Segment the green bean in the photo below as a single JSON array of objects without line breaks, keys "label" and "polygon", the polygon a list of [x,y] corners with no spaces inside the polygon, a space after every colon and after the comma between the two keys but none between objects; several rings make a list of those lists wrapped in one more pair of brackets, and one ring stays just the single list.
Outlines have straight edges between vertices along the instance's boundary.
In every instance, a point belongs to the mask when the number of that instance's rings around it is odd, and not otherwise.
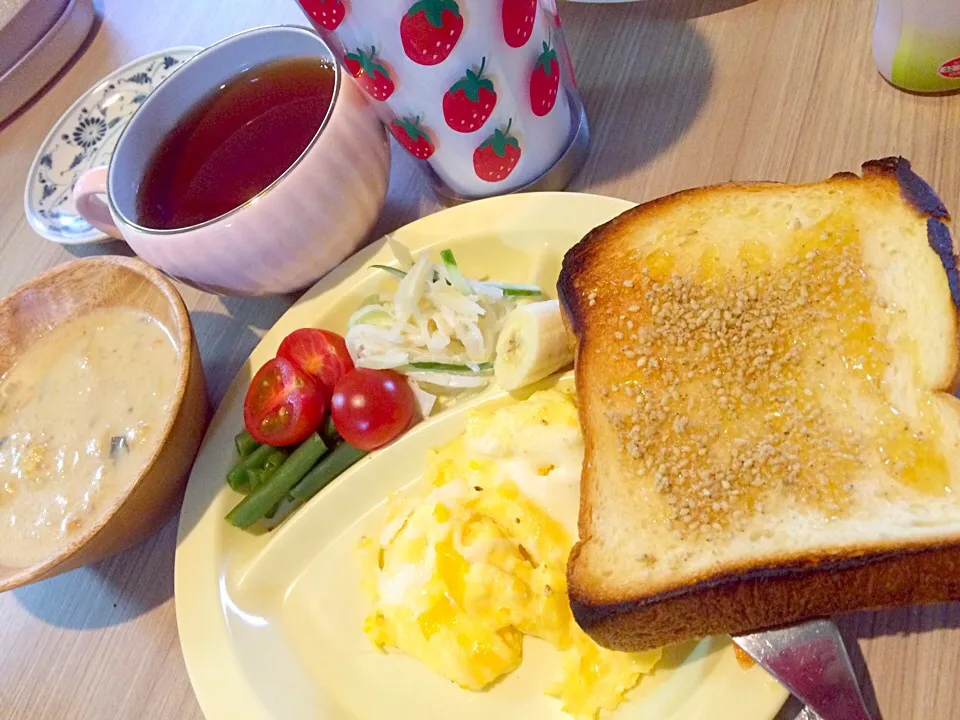
[{"label": "green bean", "polygon": [[239,470],[233,473],[228,481],[232,482],[231,488],[246,495],[264,482],[267,477],[272,474],[272,470],[251,468]]},{"label": "green bean", "polygon": [[252,469],[257,470],[262,469],[269,456],[275,449],[267,445],[261,445],[248,455],[241,458],[239,462],[229,472],[227,476],[227,481],[232,489],[240,491],[247,485],[248,479],[246,471]]},{"label": "green bean", "polygon": [[245,475],[247,479],[245,495],[254,490],[261,485],[272,472],[266,469],[249,469],[244,471]]},{"label": "green bean", "polygon": [[246,457],[260,447],[260,443],[253,439],[253,438],[246,429],[245,429],[235,436],[235,444],[240,457]]},{"label": "green bean", "polygon": [[291,491],[296,508],[302,505],[316,494],[343,472],[367,454],[367,451],[357,449],[346,442],[341,442],[308,473],[304,477]]},{"label": "green bean", "polygon": [[281,508],[285,502],[292,502],[292,496],[288,493],[284,498],[270,509],[264,516],[264,520],[273,520],[278,512]]},{"label": "green bean", "polygon": [[275,448],[268,445],[261,445],[252,452],[239,460],[233,469],[257,469],[261,468]]},{"label": "green bean", "polygon": [[289,452],[285,450],[281,450],[277,449],[269,455],[263,466],[265,470],[276,470],[284,463],[289,456]]},{"label": "green bean", "polygon": [[249,480],[248,485],[248,492],[255,490],[261,485],[265,483],[283,464],[290,455],[288,451],[279,449],[271,453],[264,465],[262,469],[251,469],[246,471]]},{"label": "green bean", "polygon": [[313,433],[310,437],[297,447],[285,462],[261,485],[244,498],[226,517],[227,521],[239,528],[246,529],[268,513],[310,470],[327,450],[327,446],[317,433]]},{"label": "green bean", "polygon": [[339,441],[340,437],[332,418],[332,415],[328,413],[325,421],[319,432],[321,437],[328,446],[328,447],[332,447]]}]

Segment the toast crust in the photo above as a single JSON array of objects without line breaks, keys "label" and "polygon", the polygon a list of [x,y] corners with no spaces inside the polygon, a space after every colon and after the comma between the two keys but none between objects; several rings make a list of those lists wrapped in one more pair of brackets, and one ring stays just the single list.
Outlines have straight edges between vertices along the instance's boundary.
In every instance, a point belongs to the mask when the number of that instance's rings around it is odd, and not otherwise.
[{"label": "toast crust", "polygon": [[[732,191],[775,189],[784,185],[776,182],[735,183],[683,190],[640,204],[592,230],[565,255],[557,285],[558,295],[568,329],[574,341],[582,334],[581,322],[586,310],[573,284],[573,279],[591,262],[591,246],[597,239],[615,234],[633,221],[634,216],[651,214],[707,193]],[[847,172],[837,173],[828,180],[810,185],[857,183],[870,178],[896,181],[904,198],[920,214],[928,218],[928,236],[931,247],[937,252],[949,281],[957,276],[959,262],[946,221],[952,218],[937,194],[924,180],[914,173],[908,160],[901,157],[887,157],[862,164],[863,177]],[[951,281],[951,294],[955,307],[960,309],[960,294]]]},{"label": "toast crust", "polygon": [[[682,191],[638,206],[592,231],[565,256],[557,290],[568,331],[577,346],[577,388],[585,445],[584,472],[581,487],[580,538],[570,557],[567,576],[572,610],[577,621],[598,643],[619,650],[642,650],[702,635],[743,632],[856,609],[960,599],[960,532],[924,537],[852,544],[833,551],[771,554],[762,562],[720,563],[683,576],[683,582],[651,582],[641,593],[626,593],[615,583],[604,584],[588,573],[581,553],[594,535],[590,512],[600,481],[594,461],[598,449],[592,426],[603,400],[580,376],[581,342],[590,313],[587,295],[578,289],[575,280],[600,259],[604,246],[612,244],[642,217],[645,222],[684,203],[723,196],[737,197],[784,188],[778,183],[741,183]],[[934,379],[932,390],[955,390],[960,378],[956,338],[958,326],[956,309],[960,304],[956,256],[945,222],[950,217],[936,193],[912,171],[908,162],[901,158],[887,158],[863,164],[863,177],[845,172],[814,186],[839,190],[868,184],[872,192],[897,194],[926,222],[928,241],[942,263],[950,293],[953,335],[948,371]],[[960,401],[941,393],[937,398],[944,412],[960,418]]]},{"label": "toast crust", "polygon": [[[874,546],[842,555],[787,558],[775,565],[728,570],[725,574],[640,600],[600,604],[571,595],[571,608],[578,623],[600,644],[615,650],[632,651],[659,647],[695,637],[746,632],[857,610],[949,601],[960,598],[960,536],[946,542],[913,548]],[[569,562],[575,563],[576,548]]]}]

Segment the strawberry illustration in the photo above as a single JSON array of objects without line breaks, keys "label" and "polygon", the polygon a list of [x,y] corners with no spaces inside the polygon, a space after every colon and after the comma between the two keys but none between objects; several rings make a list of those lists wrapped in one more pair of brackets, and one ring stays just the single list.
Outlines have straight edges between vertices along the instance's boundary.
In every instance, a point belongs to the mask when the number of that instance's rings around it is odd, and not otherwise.
[{"label": "strawberry illustration", "polygon": [[357,81],[362,88],[373,98],[380,101],[386,100],[395,91],[395,86],[389,72],[383,64],[377,60],[375,47],[371,47],[370,53],[365,53],[359,48],[354,52],[346,54],[344,63],[348,71]]},{"label": "strawberry illustration", "polygon": [[420,116],[414,118],[406,117],[393,120],[389,126],[390,131],[400,144],[417,159],[426,160],[434,153],[435,147],[429,136],[420,125]]},{"label": "strawberry illustration", "polygon": [[508,133],[512,124],[512,118],[508,123],[505,130],[498,129],[483,142],[474,152],[473,161],[476,174],[482,180],[489,182],[498,182],[503,180],[511,174],[520,159],[521,153],[519,141]]},{"label": "strawberry illustration", "polygon": [[346,13],[346,9],[343,0],[299,0],[300,4],[317,25],[329,31],[333,31],[340,25],[344,18]]},{"label": "strawberry illustration", "polygon": [[436,65],[446,59],[458,41],[463,30],[464,22],[456,0],[420,0],[413,4],[404,16],[400,25],[400,36],[405,53],[413,61],[422,65]]},{"label": "strawberry illustration", "polygon": [[555,107],[560,78],[559,65],[556,51],[544,40],[542,53],[539,55],[530,79],[530,95],[531,107],[534,114],[541,117],[549,113]]},{"label": "strawberry illustration", "polygon": [[488,119],[497,102],[497,96],[492,81],[482,76],[485,63],[485,56],[481,63],[479,71],[467,70],[465,75],[453,85],[444,95],[442,104],[445,120],[450,128],[461,133],[468,133],[478,130]]},{"label": "strawberry illustration", "polygon": [[501,11],[502,25],[505,42],[511,47],[516,48],[522,47],[531,37],[537,10],[538,0],[503,0]]}]

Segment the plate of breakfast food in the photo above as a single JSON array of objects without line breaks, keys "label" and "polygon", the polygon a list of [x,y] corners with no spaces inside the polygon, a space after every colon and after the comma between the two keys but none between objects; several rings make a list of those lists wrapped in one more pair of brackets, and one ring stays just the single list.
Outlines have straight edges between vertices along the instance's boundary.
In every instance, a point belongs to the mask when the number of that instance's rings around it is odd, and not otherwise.
[{"label": "plate of breakfast food", "polygon": [[192,473],[180,521],[175,580],[179,634],[191,681],[207,717],[288,718],[773,718],[787,694],[767,673],[736,654],[728,636],[857,608],[942,600],[958,594],[952,574],[943,571],[960,552],[950,521],[960,433],[956,402],[947,392],[957,371],[956,270],[942,204],[903,160],[887,159],[819,183],[731,185],[687,191],[637,207],[623,200],[566,193],[514,195],[466,204],[420,220],[359,252],[320,281],[269,330],[233,383],[212,422]]},{"label": "plate of breakfast food", "polygon": [[[422,382],[440,407],[389,446],[369,453],[268,534],[243,531],[224,519],[246,499],[224,481],[237,462],[235,437],[244,427],[244,403],[253,373],[276,357],[283,341],[300,328],[320,328],[342,335],[352,345],[390,310],[381,302],[401,292],[403,279],[375,266],[414,270],[429,284],[444,262],[439,252],[449,249],[467,282],[488,280],[531,292],[536,285],[552,300],[563,253],[588,231],[633,206],[626,201],[583,195],[553,193],[511,196],[468,204],[424,218],[366,249],[322,280],[270,330],[228,391],[211,426],[192,475],[182,516],[176,567],[178,622],[185,658],[200,701],[208,717],[362,718],[460,716],[565,717],[560,700],[547,694],[565,676],[571,703],[620,703],[623,718],[642,711],[642,701],[617,702],[629,684],[641,686],[667,717],[692,717],[689,709],[724,705],[748,694],[755,709],[735,716],[770,718],[786,695],[760,668],[741,668],[727,639],[717,638],[635,658],[624,656],[622,676],[611,684],[585,689],[562,668],[573,656],[552,647],[574,631],[562,601],[551,606],[557,617],[542,622],[545,639],[521,638],[517,625],[491,625],[509,637],[496,663],[477,660],[474,670],[449,648],[416,648],[414,657],[391,646],[389,635],[402,629],[400,618],[391,628],[376,619],[379,598],[369,592],[371,540],[384,533],[387,513],[403,513],[402,489],[416,504],[426,475],[438,471],[441,455],[461,464],[471,460],[455,448],[470,425],[492,424],[499,433],[526,426],[543,410],[556,418],[542,433],[536,418],[531,439],[516,444],[544,457],[556,451],[556,496],[541,510],[528,498],[503,499],[483,517],[496,530],[507,512],[524,509],[553,536],[540,542],[556,561],[538,582],[546,587],[550,574],[557,576],[553,599],[564,599],[562,559],[574,540],[579,434],[570,378],[558,384],[528,405],[504,392],[489,371],[489,360],[477,358],[478,373],[439,373],[433,382]],[[488,291],[485,316],[501,315],[540,297],[518,295],[514,301]],[[363,342],[366,364],[397,367],[386,348]],[[424,534],[440,531],[432,509],[421,522]],[[516,608],[534,622],[532,601],[515,600]],[[412,535],[395,549],[405,554],[424,537]],[[450,497],[451,510],[467,511]],[[555,330],[546,323],[529,331]],[[489,352],[489,339],[476,352]]]}]

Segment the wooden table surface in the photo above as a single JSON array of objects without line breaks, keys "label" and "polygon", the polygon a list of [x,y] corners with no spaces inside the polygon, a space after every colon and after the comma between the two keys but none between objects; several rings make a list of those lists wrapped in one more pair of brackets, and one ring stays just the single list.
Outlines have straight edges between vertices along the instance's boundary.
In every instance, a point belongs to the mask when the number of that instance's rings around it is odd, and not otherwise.
[{"label": "wooden table surface", "polygon": [[[854,170],[867,159],[902,153],[940,191],[949,208],[960,209],[960,96],[929,98],[903,94],[885,83],[875,71],[870,51],[872,0],[664,0],[660,2],[597,6],[562,4],[561,10],[593,132],[592,154],[571,189],[644,201],[682,188],[736,179],[815,180],[841,170]],[[178,642],[173,597],[175,521],[143,545],[104,562],[0,596],[0,717],[33,720],[203,718],[187,677]],[[210,43],[236,31],[260,24],[303,21],[293,0],[99,0],[99,23],[81,53],[39,98],[0,128],[0,295],[41,271],[76,255],[130,252],[122,243],[67,250],[34,235],[24,217],[21,194],[29,164],[47,130],[72,101],[101,76],[140,54],[174,45]],[[839,620],[869,697],[888,719],[954,720],[960,717],[960,603],[888,612],[855,614]],[[195,325],[213,402],[218,402],[235,372],[261,336],[290,304],[291,298],[249,300],[222,298],[181,287]],[[410,158],[395,151],[389,199],[378,230],[387,231],[438,208]]]}]

